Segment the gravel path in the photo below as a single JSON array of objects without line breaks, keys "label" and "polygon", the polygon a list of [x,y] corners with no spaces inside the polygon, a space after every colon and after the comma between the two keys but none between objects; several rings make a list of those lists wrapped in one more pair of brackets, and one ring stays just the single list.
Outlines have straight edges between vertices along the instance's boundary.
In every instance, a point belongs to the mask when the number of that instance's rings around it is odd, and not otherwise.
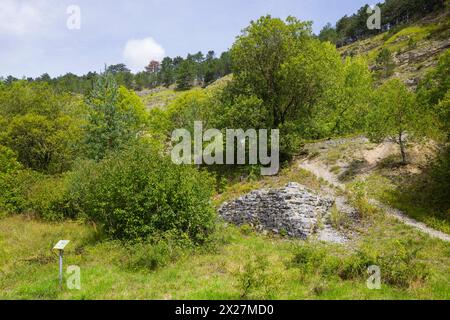
[{"label": "gravel path", "polygon": [[[374,199],[369,199],[370,203],[382,209],[389,215],[395,218],[403,223],[429,235],[431,237],[440,239],[447,242],[450,242],[450,235],[440,231],[434,229],[427,226],[423,223],[415,220],[407,216],[406,214],[399,210],[386,205]],[[299,167],[312,173],[317,177],[321,178],[325,180],[329,183],[344,190],[345,190],[345,185],[337,180],[337,176],[332,173],[326,165],[319,161],[311,160],[304,160],[299,162]]]}]

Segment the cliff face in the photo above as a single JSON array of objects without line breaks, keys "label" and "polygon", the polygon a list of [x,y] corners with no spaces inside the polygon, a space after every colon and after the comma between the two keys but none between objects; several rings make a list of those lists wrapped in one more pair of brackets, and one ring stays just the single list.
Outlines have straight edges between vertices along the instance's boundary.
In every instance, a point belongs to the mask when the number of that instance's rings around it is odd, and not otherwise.
[{"label": "cliff face", "polygon": [[[397,27],[388,31],[366,39],[358,41],[338,49],[343,57],[360,55],[367,58],[370,68],[377,73],[380,67],[376,60],[378,55],[383,49],[387,49],[391,52],[393,63],[390,77],[396,77],[401,79],[410,86],[415,87],[426,72],[429,69],[435,66],[441,54],[450,48],[450,15],[447,11],[441,13],[426,17],[414,23]],[[379,77],[380,83],[388,78]]]}]

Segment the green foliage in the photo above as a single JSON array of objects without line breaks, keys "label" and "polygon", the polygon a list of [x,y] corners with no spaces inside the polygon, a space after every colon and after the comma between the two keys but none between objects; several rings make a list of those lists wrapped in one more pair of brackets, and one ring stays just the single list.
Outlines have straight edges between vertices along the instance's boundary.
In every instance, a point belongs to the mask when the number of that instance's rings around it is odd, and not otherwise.
[{"label": "green foliage", "polygon": [[[404,26],[407,23],[422,17],[432,12],[440,10],[445,10],[445,0],[387,0],[382,3],[377,4],[382,12],[381,17],[381,26],[390,30]],[[357,12],[350,16],[346,15],[336,22],[336,31],[338,35],[338,44],[343,44],[381,32],[381,30],[371,30],[367,28],[367,21],[371,13],[368,13],[368,6],[367,4],[357,10]]]},{"label": "green foliage", "polygon": [[380,70],[381,79],[382,78],[386,78],[390,77],[393,73],[395,68],[395,64],[392,55],[391,51],[387,48],[383,48],[378,54],[376,60],[377,65]]},{"label": "green foliage", "polygon": [[210,203],[210,198],[212,194],[212,180],[208,175],[188,166],[178,166],[172,163],[170,159],[160,154],[160,150],[143,145],[138,145],[127,149],[119,154],[113,154],[97,164],[85,164],[72,174],[69,191],[72,196],[71,206],[81,214],[100,225],[106,234],[114,238],[123,239],[144,239],[150,236],[161,232],[172,231],[181,235],[185,234],[195,242],[202,242],[212,230],[214,223],[214,211]]},{"label": "green foliage", "polygon": [[79,130],[74,124],[71,118],[67,116],[62,116],[55,119],[50,119],[47,117],[30,113],[22,116],[18,116],[13,119],[7,127],[5,144],[17,152],[19,161],[25,166],[37,171],[53,173],[63,172],[69,168],[74,158],[74,147],[79,139]]},{"label": "green foliage", "polygon": [[356,253],[347,258],[340,269],[339,274],[342,279],[367,278],[367,268],[372,265],[380,266],[380,273],[382,284],[387,284],[403,288],[407,288],[415,282],[424,280],[428,277],[430,272],[423,262],[419,258],[420,252],[416,248],[406,241],[401,241],[397,240],[384,244],[383,248],[378,247],[369,242],[364,244],[358,249]]},{"label": "green foliage", "polygon": [[186,90],[190,89],[193,85],[196,78],[196,67],[195,62],[190,59],[184,59],[180,64],[178,68],[177,73],[176,79],[177,89],[182,90]]},{"label": "green foliage", "polygon": [[367,195],[367,189],[364,181],[358,180],[350,184],[349,191],[349,198],[352,204],[358,211],[359,216],[364,219],[373,219],[376,214],[380,212],[378,208],[369,203]]},{"label": "green foliage", "polygon": [[329,23],[327,23],[321,30],[318,37],[321,41],[328,41],[334,44],[336,44],[338,40],[338,35],[336,29],[332,27],[333,26]]},{"label": "green foliage", "polygon": [[15,176],[21,168],[21,166],[17,160],[14,152],[10,149],[1,145],[0,146],[0,214],[5,212],[8,213],[14,211],[14,206],[11,202],[15,195],[14,192]]},{"label": "green foliage", "polygon": [[238,287],[240,292],[240,299],[269,299],[273,298],[276,285],[276,279],[271,274],[269,268],[269,262],[266,256],[259,256],[251,259],[241,268],[237,274]]},{"label": "green foliage", "polygon": [[359,279],[364,281],[369,277],[368,268],[374,265],[380,267],[381,285],[390,285],[401,288],[407,288],[413,284],[427,279],[430,274],[430,270],[420,259],[421,252],[409,241],[392,240],[384,243],[381,247],[370,241],[365,242],[353,253],[349,255],[343,256],[332,254],[326,248],[307,243],[296,247],[294,255],[290,262],[290,266],[300,268],[303,281],[312,275],[316,275],[326,279],[338,277],[343,280],[350,280]]},{"label": "green foliage", "polygon": [[58,173],[69,169],[72,162],[76,156],[82,136],[81,127],[82,122],[80,113],[84,111],[82,103],[78,98],[63,94],[58,94],[45,83],[35,83],[29,84],[20,80],[0,90],[0,122],[4,123],[0,130],[0,143],[9,147],[16,153],[19,161],[26,167],[43,172]]},{"label": "green foliage", "polygon": [[117,150],[127,143],[135,139],[140,131],[145,128],[147,117],[144,105],[141,100],[134,92],[130,91],[123,87],[119,87],[111,74],[107,72],[99,77],[92,91],[87,99],[87,103],[89,107],[88,123],[86,127],[86,137],[87,151],[89,156],[94,159],[102,159],[109,152]]},{"label": "green foliage", "polygon": [[46,83],[32,83],[30,84],[25,81],[17,81],[8,86],[5,86],[0,92],[0,115],[4,116],[5,118],[10,119],[16,116],[23,115],[30,113],[36,114],[52,118],[58,115],[63,109],[64,104],[67,103],[68,96],[55,94],[54,90]]},{"label": "green foliage", "polygon": [[430,111],[438,123],[437,127],[444,133],[448,135],[449,130],[450,116],[449,118],[450,110],[449,102],[450,92],[450,50],[447,50],[440,58],[438,64],[435,69],[431,69],[425,76],[419,85],[418,90],[418,100],[421,105],[421,108]]},{"label": "green foliage", "polygon": [[[291,17],[284,21],[266,16],[251,24],[237,39],[231,50],[234,67],[233,80],[221,102],[225,107],[234,105],[237,97],[253,97],[254,112],[248,112],[244,109],[235,112],[243,128],[249,123],[255,128],[281,128],[281,158],[286,159],[296,152],[302,138],[319,138],[336,131],[341,132],[352,131],[357,120],[367,106],[371,88],[371,77],[366,65],[360,60],[350,60],[343,64],[340,56],[333,45],[327,42],[323,43],[311,37],[310,23],[299,21]],[[362,91],[354,96],[355,86]]]},{"label": "green foliage", "polygon": [[374,103],[367,116],[367,135],[373,141],[381,141],[387,137],[399,144],[401,150],[403,163],[406,161],[405,146],[405,134],[407,133],[409,137],[412,137],[416,131],[420,130],[420,125],[426,125],[421,123],[420,113],[417,107],[415,94],[409,91],[407,87],[398,79],[393,79],[388,81],[377,89],[374,99]]},{"label": "green foliage", "polygon": [[46,220],[61,220],[65,218],[75,218],[74,212],[70,211],[66,206],[68,194],[66,181],[63,177],[49,176],[41,176],[33,183],[32,181],[28,181],[29,185],[26,195],[25,205],[23,210],[27,213],[30,213],[40,217]]},{"label": "green foliage", "polygon": [[330,255],[324,247],[318,246],[313,245],[309,243],[304,243],[306,244],[296,246],[295,249],[294,255],[291,261],[291,265],[300,269],[301,273],[301,279],[304,280],[309,276],[313,274],[320,275],[328,276],[332,276],[336,274],[335,272],[338,268],[340,264],[339,260],[336,256]]},{"label": "green foliage", "polygon": [[157,238],[149,239],[147,241],[135,243],[129,246],[127,261],[126,262],[130,268],[135,270],[142,269],[153,271],[166,266],[170,263],[178,260],[182,257],[188,254],[192,250],[194,246],[189,238],[180,238],[178,234],[168,232]]},{"label": "green foliage", "polygon": [[335,86],[330,86],[326,95],[316,108],[314,119],[316,130],[319,136],[328,136],[348,134],[363,131],[365,125],[363,120],[368,112],[373,95],[373,86],[372,75],[369,70],[366,60],[360,57],[346,59],[342,68],[337,77]]},{"label": "green foliage", "polygon": [[[289,59],[295,59],[297,55],[311,34],[311,22],[301,22],[291,16],[285,22],[280,19],[265,16],[250,24],[237,39],[231,50],[233,64],[234,78],[241,83],[243,88],[248,87],[251,93],[262,100],[271,111],[269,120],[272,127],[277,127],[286,120],[285,114],[291,109],[295,109],[295,100],[291,97],[297,94],[284,86],[293,80],[291,76],[296,70],[283,70],[283,65],[288,63]],[[285,94],[290,91],[290,95]],[[302,80],[298,79],[297,83]]]}]

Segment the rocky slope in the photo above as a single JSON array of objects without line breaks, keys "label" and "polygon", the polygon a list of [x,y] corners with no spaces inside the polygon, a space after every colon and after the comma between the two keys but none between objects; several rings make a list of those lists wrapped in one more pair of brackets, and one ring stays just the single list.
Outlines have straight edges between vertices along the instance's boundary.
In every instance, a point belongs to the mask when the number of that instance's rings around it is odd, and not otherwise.
[{"label": "rocky slope", "polygon": [[450,15],[446,12],[438,14],[434,14],[409,25],[404,25],[378,35],[351,44],[340,48],[339,49],[343,57],[360,55],[366,57],[372,70],[377,71],[378,67],[376,61],[377,54],[385,47],[391,51],[395,65],[392,77],[396,77],[401,79],[410,86],[415,87],[426,72],[428,70],[436,65],[440,55],[450,48]]}]

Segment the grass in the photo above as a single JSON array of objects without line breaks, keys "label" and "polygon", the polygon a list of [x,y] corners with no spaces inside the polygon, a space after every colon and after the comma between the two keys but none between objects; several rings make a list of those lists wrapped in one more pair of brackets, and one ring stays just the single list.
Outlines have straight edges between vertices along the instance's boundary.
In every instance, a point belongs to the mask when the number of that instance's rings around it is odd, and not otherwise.
[{"label": "grass", "polygon": [[161,91],[158,91],[154,93],[143,96],[142,98],[145,105],[148,109],[163,107],[167,106],[170,102],[176,99],[179,95],[183,93],[182,91],[176,91],[172,89],[163,88]]},{"label": "grass", "polygon": [[[72,222],[65,222],[57,224],[47,223],[19,216],[12,216],[0,220],[1,239],[0,244],[0,299],[244,299],[248,298],[265,299],[450,299],[450,280],[448,270],[450,259],[450,246],[440,241],[432,240],[390,220],[380,220],[370,226],[365,235],[355,244],[355,248],[366,247],[366,243],[375,244],[382,252],[384,245],[393,241],[408,241],[409,247],[419,252],[419,259],[425,264],[430,276],[424,281],[411,282],[406,286],[397,286],[383,283],[381,290],[369,290],[366,286],[366,275],[359,275],[346,280],[328,270],[345,266],[343,262],[357,252],[352,248],[327,244],[305,242],[260,234],[230,226],[221,228],[213,247],[190,251],[164,266],[156,269],[131,268],[124,262],[129,255],[129,248],[118,242],[99,240],[93,226]],[[57,258],[50,248],[60,238],[72,239],[65,256],[65,266],[78,265],[81,269],[81,290],[57,289]],[[305,263],[321,266],[310,269],[298,263],[298,251],[307,251]]]},{"label": "grass", "polygon": [[437,25],[432,24],[430,25],[414,25],[404,28],[392,36],[385,42],[385,46],[393,52],[399,51],[403,50],[408,47],[412,40],[415,43],[419,42],[427,38],[437,27]]},{"label": "grass", "polygon": [[[132,244],[104,239],[94,226],[80,221],[46,222],[27,216],[5,216],[0,219],[0,299],[450,299],[450,244],[429,237],[370,207],[365,197],[384,197],[395,189],[394,182],[374,171],[359,187],[355,200],[361,211],[361,224],[350,226],[358,235],[347,245],[334,245],[314,241],[308,242],[270,234],[265,235],[256,233],[248,226],[237,227],[220,223],[210,242],[201,247],[180,247],[165,242],[155,243]],[[280,187],[289,182],[298,182],[314,190],[320,190],[324,183],[308,172],[293,165],[282,170],[280,175],[239,182],[230,181],[223,192],[214,197],[215,206],[255,189]],[[51,248],[60,239],[71,239],[64,257],[65,266],[76,265],[81,268],[81,290],[58,289],[58,258]],[[366,285],[367,276],[366,267],[372,264],[380,265],[382,285],[380,290],[369,290]],[[330,220],[336,228],[348,228],[349,223],[345,215],[333,208]],[[349,153],[353,148],[345,145],[339,152]]]},{"label": "grass", "polygon": [[218,205],[224,202],[238,197],[255,189],[270,188],[275,188],[282,187],[289,182],[298,182],[313,190],[319,190],[323,183],[311,173],[295,166],[285,168],[281,169],[280,174],[276,176],[264,176],[259,179],[242,181],[243,182],[229,182],[224,192],[215,196],[214,203]]},{"label": "grass", "polygon": [[450,233],[450,219],[448,215],[443,217],[441,213],[439,213],[428,203],[418,203],[417,199],[413,199],[407,194],[402,193],[399,187],[404,187],[405,184],[411,183],[413,182],[405,180],[399,181],[394,181],[384,176],[379,172],[374,172],[366,178],[363,183],[369,197],[374,198],[402,211],[412,218],[424,223],[431,227],[446,233]]}]

